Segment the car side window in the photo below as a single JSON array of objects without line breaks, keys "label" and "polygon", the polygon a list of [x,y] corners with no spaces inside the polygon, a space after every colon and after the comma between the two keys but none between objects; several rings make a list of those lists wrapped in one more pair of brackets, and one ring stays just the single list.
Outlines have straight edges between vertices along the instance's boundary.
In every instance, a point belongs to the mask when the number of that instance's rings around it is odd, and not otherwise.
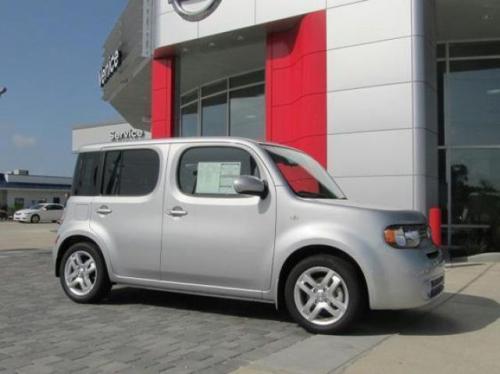
[{"label": "car side window", "polygon": [[74,174],[72,195],[77,196],[94,196],[98,194],[98,181],[100,161],[100,152],[89,152],[85,153],[81,153],[78,158],[76,165]]},{"label": "car side window", "polygon": [[156,186],[159,174],[159,158],[158,153],[150,149],[134,149],[128,150],[109,151],[105,153],[103,172],[102,195],[137,196],[141,196],[146,195],[152,192]]},{"label": "car side window", "polygon": [[233,187],[233,182],[238,176],[243,175],[259,176],[259,172],[258,167],[253,157],[246,151],[242,149],[233,147],[213,147],[194,147],[187,150],[183,153],[180,159],[177,172],[178,184],[181,191],[186,194],[195,196],[218,197],[244,197],[237,194]]}]

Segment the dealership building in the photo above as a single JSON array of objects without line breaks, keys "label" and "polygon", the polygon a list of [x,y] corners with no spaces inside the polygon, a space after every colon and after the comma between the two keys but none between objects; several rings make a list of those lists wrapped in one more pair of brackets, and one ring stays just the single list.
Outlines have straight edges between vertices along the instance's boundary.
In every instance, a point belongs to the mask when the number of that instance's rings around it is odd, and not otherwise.
[{"label": "dealership building", "polygon": [[31,175],[28,170],[16,169],[16,170],[4,173],[0,173],[0,210],[6,210],[10,213],[19,209],[27,208],[41,202],[65,204],[67,197],[71,190],[72,178],[40,175]]},{"label": "dealership building", "polygon": [[238,136],[281,143],[302,149],[324,165],[350,199],[363,203],[401,209],[415,209],[427,214],[432,206],[441,208],[441,231],[443,244],[456,254],[500,250],[500,3],[495,0],[131,0],[104,43],[103,68],[98,73],[104,97],[134,129],[150,131],[152,138],[187,136]]},{"label": "dealership building", "polygon": [[146,140],[151,139],[151,135],[149,129],[145,129],[134,127],[122,119],[98,123],[76,125],[72,131],[72,151],[77,152],[81,147],[89,145],[107,143],[113,143],[125,141]]}]

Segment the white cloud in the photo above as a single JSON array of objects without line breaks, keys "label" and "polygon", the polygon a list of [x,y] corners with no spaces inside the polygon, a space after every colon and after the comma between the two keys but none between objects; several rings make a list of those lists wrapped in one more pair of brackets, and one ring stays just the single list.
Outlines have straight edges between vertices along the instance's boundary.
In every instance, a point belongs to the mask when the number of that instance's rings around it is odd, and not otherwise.
[{"label": "white cloud", "polygon": [[19,134],[14,134],[12,137],[12,141],[15,147],[20,148],[26,148],[33,147],[36,143],[37,141],[35,137],[30,136],[26,136]]}]

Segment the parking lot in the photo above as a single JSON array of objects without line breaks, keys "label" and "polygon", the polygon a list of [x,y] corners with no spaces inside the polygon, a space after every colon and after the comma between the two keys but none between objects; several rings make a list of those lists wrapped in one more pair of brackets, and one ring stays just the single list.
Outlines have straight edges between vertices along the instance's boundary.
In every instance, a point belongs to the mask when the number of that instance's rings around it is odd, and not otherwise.
[{"label": "parking lot", "polygon": [[[0,371],[26,373],[124,372],[223,373],[235,371],[242,373],[324,373],[337,372],[360,373],[433,372],[466,373],[473,369],[487,373],[500,372],[497,348],[500,343],[500,288],[500,266],[492,263],[460,265],[447,269],[447,289],[445,294],[431,306],[418,311],[382,312],[370,313],[348,334],[341,336],[312,336],[290,321],[286,315],[276,312],[272,305],[190,296],[127,288],[116,288],[104,303],[97,305],[78,305],[66,298],[53,274],[49,248],[57,225],[31,225],[0,223],[0,241],[4,250],[0,253]],[[12,248],[5,248],[7,241]]]},{"label": "parking lot", "polygon": [[23,223],[8,221],[0,221],[0,250],[29,249],[50,249],[54,243],[57,229],[59,225],[54,223],[38,223],[40,224]]}]

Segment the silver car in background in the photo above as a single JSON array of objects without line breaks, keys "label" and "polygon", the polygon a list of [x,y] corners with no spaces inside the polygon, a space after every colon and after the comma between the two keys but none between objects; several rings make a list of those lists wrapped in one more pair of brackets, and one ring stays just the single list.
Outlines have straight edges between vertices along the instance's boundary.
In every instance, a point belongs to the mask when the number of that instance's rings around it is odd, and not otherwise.
[{"label": "silver car in background", "polygon": [[444,285],[444,270],[442,252],[432,244],[425,216],[415,211],[394,211],[359,206],[348,200],[326,171],[308,155],[292,148],[233,138],[179,138],[175,139],[89,146],[81,149],[75,171],[72,196],[67,204],[64,221],[59,230],[54,251],[55,273],[67,295],[74,301],[82,303],[96,302],[106,296],[113,284],[118,284],[186,293],[274,303],[278,308],[286,308],[294,319],[307,330],[316,333],[334,333],[347,329],[367,306],[372,309],[406,309],[425,305],[442,292]]},{"label": "silver car in background", "polygon": [[42,222],[56,222],[60,220],[63,214],[64,206],[60,204],[52,203],[40,203],[32,206],[26,209],[19,210],[14,213],[13,218],[14,221],[23,222],[37,223]]}]

